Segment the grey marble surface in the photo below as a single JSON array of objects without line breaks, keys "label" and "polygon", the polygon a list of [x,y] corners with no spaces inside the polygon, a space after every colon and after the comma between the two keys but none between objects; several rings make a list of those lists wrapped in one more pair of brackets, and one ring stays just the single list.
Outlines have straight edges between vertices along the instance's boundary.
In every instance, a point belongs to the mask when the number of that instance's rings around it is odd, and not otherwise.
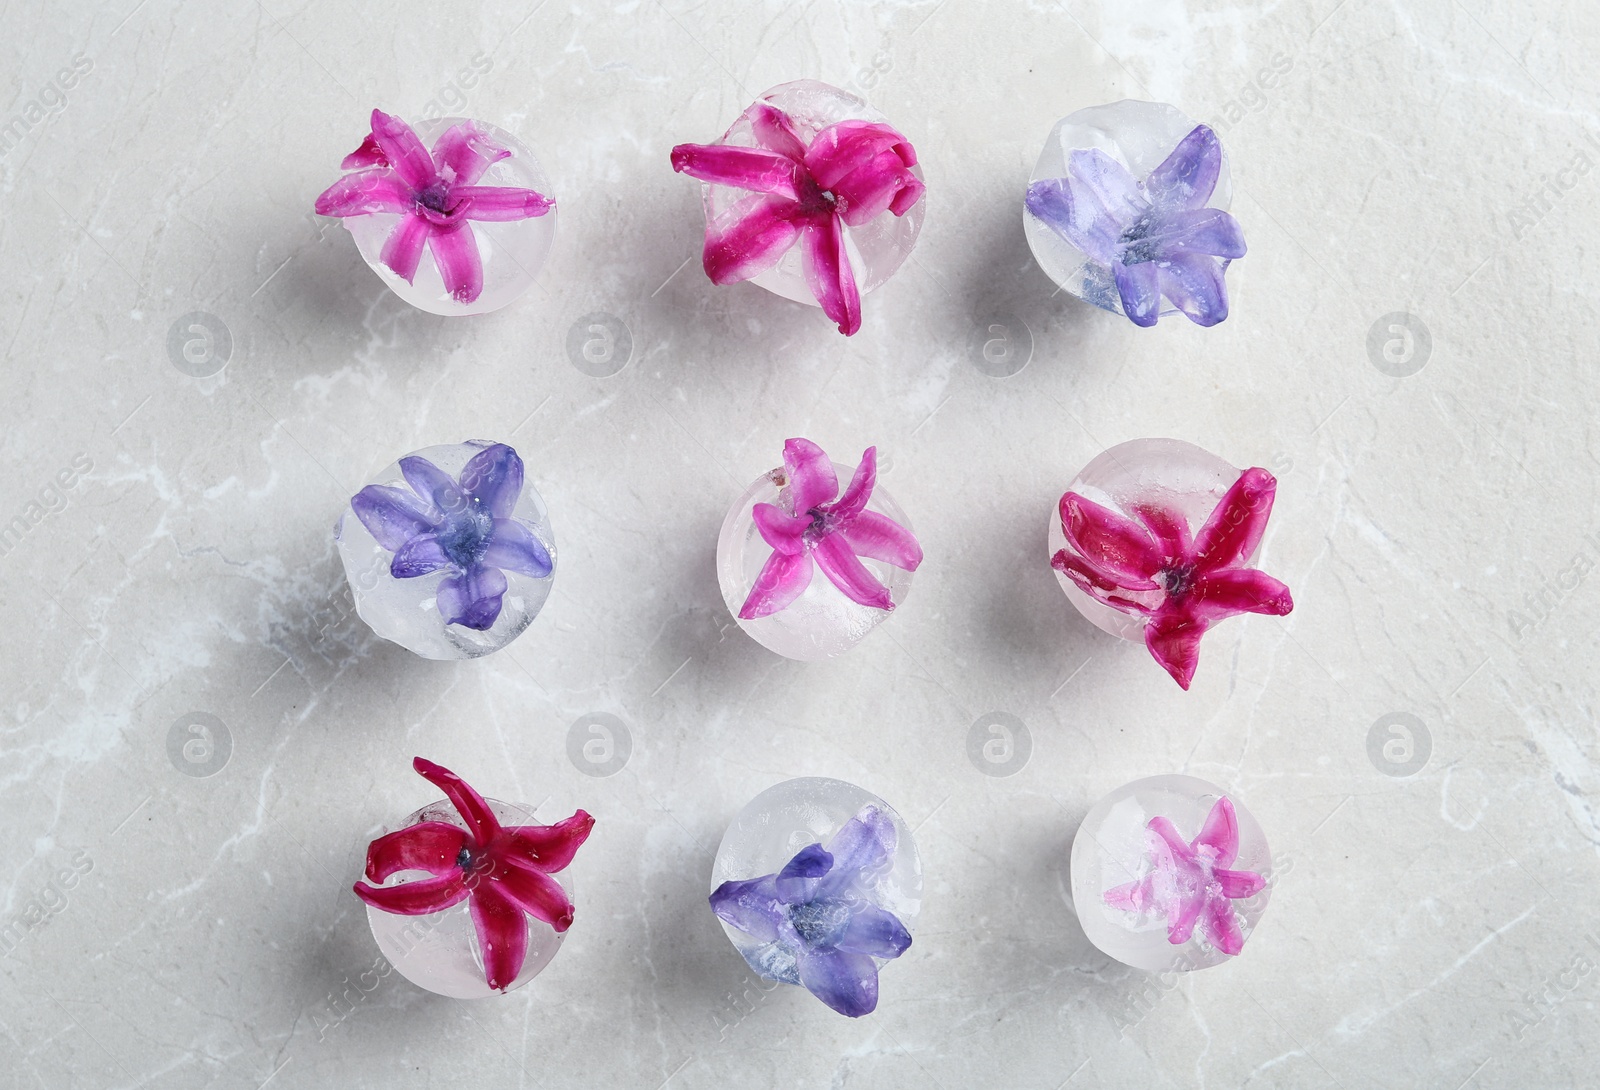
[{"label": "grey marble surface", "polygon": [[[0,557],[6,616],[0,696],[0,1085],[7,1087],[1009,1087],[1553,1087],[1585,1084],[1600,1060],[1596,672],[1600,468],[1594,454],[1600,14],[1580,0],[1300,0],[1278,3],[637,3],[120,0],[112,4],[12,1],[0,7],[0,338],[4,351],[2,517],[24,519]],[[846,341],[817,312],[750,287],[714,288],[700,272],[698,186],[668,168],[672,143],[715,138],[756,93],[804,75],[859,89],[915,141],[929,182],[927,223],[913,260],[866,302],[862,332]],[[1209,332],[1172,319],[1146,332],[1058,295],[1031,261],[1020,227],[1021,190],[1051,124],[1075,108],[1125,97],[1162,98],[1215,123],[1228,146],[1249,255],[1229,272],[1234,315]],[[1209,638],[1192,692],[1179,691],[1138,646],[1107,638],[1073,613],[1046,566],[1045,525],[1064,483],[1106,445],[1144,435],[1183,437],[1282,482],[1261,564],[1294,588],[1292,616],[1229,620]],[[456,768],[490,794],[599,818],[574,868],[578,918],[556,962],[529,987],[498,1000],[452,1003],[391,976],[364,992],[377,952],[351,885],[373,832],[436,796],[408,767],[418,753]],[[350,610],[329,529],[355,487],[401,452],[473,436],[513,441],[551,509],[562,566],[546,612],[508,651],[470,664],[427,664],[368,635]],[[884,796],[914,825],[928,879],[915,947],[885,971],[880,1010],[858,1022],[752,978],[704,905],[711,860],[727,820],[759,790],[793,775],[837,775]],[[363,264],[345,231],[310,214],[375,105],[406,115],[460,112],[506,127],[537,150],[554,180],[562,217],[551,264],[520,304],[481,319],[443,320],[404,307]],[[901,613],[843,659],[810,667],[776,659],[733,628],[714,583],[714,539],[727,505],[799,433],[847,456],[875,442],[929,556]],[[1282,874],[1266,919],[1236,962],[1179,979],[1129,971],[1090,948],[1064,899],[1066,849],[1087,807],[1127,779],[1185,771],[1233,789],[1268,830]],[[616,317],[632,339],[625,368],[595,379],[570,362],[568,331],[594,312]],[[992,712],[1020,720],[1032,752],[1006,777],[968,759],[969,732]],[[632,739],[625,767],[598,777],[568,755],[573,723],[613,715]],[[169,331],[196,311],[227,334],[226,366],[169,352]],[[998,378],[979,365],[993,324],[1009,329],[1021,371]],[[1411,716],[1412,775],[1379,746],[1394,715]],[[201,714],[218,749],[168,750]]]}]

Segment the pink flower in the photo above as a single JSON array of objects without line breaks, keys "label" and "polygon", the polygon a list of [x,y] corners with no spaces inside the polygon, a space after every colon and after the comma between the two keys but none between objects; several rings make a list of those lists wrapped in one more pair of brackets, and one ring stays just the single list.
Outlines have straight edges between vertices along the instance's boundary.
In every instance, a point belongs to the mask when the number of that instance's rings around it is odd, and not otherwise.
[{"label": "pink flower", "polygon": [[751,191],[707,226],[703,260],[707,276],[718,285],[747,280],[774,266],[797,241],[802,244],[806,279],[818,303],[846,336],[860,328],[860,296],[845,246],[845,228],[862,226],[885,211],[901,217],[917,203],[926,187],[911,171],[917,162],[913,147],[899,132],[884,124],[853,120],[838,122],[819,131],[808,147],[798,135],[792,118],[767,103],[757,102],[747,112],[758,146],[753,148],[724,145],[679,144],[670,152],[673,169],[705,182]]},{"label": "pink flower", "polygon": [[1221,797],[1213,806],[1199,835],[1192,843],[1185,843],[1169,819],[1160,815],[1149,820],[1146,833],[1151,870],[1135,881],[1104,891],[1104,901],[1109,906],[1139,913],[1155,912],[1167,917],[1169,942],[1177,946],[1189,941],[1198,921],[1208,942],[1230,956],[1240,954],[1244,940],[1229,900],[1249,898],[1264,889],[1265,881],[1258,872],[1227,869],[1237,857],[1238,833],[1235,811],[1227,797]]},{"label": "pink flower", "polygon": [[504,992],[522,970],[528,943],[527,914],[536,917],[562,933],[570,927],[575,911],[563,888],[548,875],[566,868],[588,836],[595,820],[583,810],[552,826],[502,827],[481,795],[449,770],[418,757],[413,769],[445,792],[467,825],[466,830],[446,822],[426,821],[380,837],[369,845],[365,874],[370,883],[381,883],[398,872],[422,870],[433,877],[384,886],[356,882],[354,892],[364,903],[393,914],[416,916],[442,911],[468,899],[489,986]]},{"label": "pink flower", "polygon": [[341,168],[350,171],[317,198],[315,212],[340,218],[381,213],[397,213],[403,216],[385,243],[380,260],[408,283],[412,283],[425,246],[431,250],[447,290],[460,303],[475,302],[483,288],[481,253],[470,221],[510,221],[542,216],[554,206],[555,200],[525,188],[482,186],[475,184],[492,164],[513,154],[496,143],[477,122],[465,121],[449,128],[436,140],[431,155],[405,121],[373,109],[370,133],[360,147],[343,160]]},{"label": "pink flower", "polygon": [[1243,612],[1284,616],[1294,608],[1289,590],[1282,582],[1245,565],[1265,531],[1275,495],[1276,479],[1263,468],[1250,468],[1236,480],[1191,543],[1187,521],[1181,514],[1150,505],[1136,509],[1137,522],[1069,491],[1061,497],[1059,509],[1067,546],[1052,557],[1051,564],[1091,597],[1122,612],[1146,616],[1145,641],[1150,654],[1187,691],[1197,665],[1201,636],[1217,621]]},{"label": "pink flower", "polygon": [[757,503],[751,512],[759,533],[774,552],[758,576],[738,616],[743,619],[762,618],[786,608],[807,589],[813,574],[813,561],[844,594],[856,603],[888,611],[894,608],[889,591],[862,563],[860,557],[875,559],[908,571],[916,570],[924,555],[912,533],[885,515],[865,509],[876,481],[876,447],[866,449],[847,489],[840,496],[837,476],[829,457],[811,440],[795,438],[786,441],[783,457],[788,486],[787,511],[770,503]]}]

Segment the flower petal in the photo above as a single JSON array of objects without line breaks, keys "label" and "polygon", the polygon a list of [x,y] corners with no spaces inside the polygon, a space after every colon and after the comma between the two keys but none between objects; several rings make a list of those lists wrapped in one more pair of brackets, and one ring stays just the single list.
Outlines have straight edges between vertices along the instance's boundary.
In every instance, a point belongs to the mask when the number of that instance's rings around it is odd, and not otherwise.
[{"label": "flower petal", "polygon": [[512,571],[535,578],[547,578],[553,570],[553,564],[547,548],[526,525],[513,519],[495,519],[493,536],[483,553],[482,561],[485,565],[507,571]]},{"label": "flower petal", "polygon": [[1223,952],[1231,956],[1236,956],[1241,952],[1244,940],[1234,913],[1226,899],[1218,898],[1207,903],[1205,913],[1205,924],[1204,933],[1209,941]]},{"label": "flower petal", "polygon": [[440,174],[456,187],[474,186],[490,166],[512,155],[511,151],[497,143],[478,122],[468,120],[450,127],[436,140],[432,150],[432,157]]},{"label": "flower petal", "polygon": [[594,825],[594,818],[581,808],[570,817],[550,826],[534,825],[510,827],[506,831],[499,857],[510,864],[549,873],[558,872],[570,864],[578,849],[587,839]]},{"label": "flower petal", "polygon": [[501,831],[500,824],[481,795],[452,771],[424,758],[416,757],[413,762],[413,770],[444,792],[466,823],[474,845],[481,847],[489,846]]},{"label": "flower petal", "polygon": [[464,510],[467,501],[453,478],[426,459],[416,455],[410,455],[399,460],[399,467],[405,479],[417,495],[430,504],[436,511],[446,514],[453,514]]},{"label": "flower petal", "polygon": [[1188,616],[1180,611],[1166,612],[1164,608],[1155,613],[1145,626],[1144,635],[1147,648],[1156,661],[1169,673],[1182,689],[1188,690],[1197,665],[1200,640],[1209,626],[1209,622]]},{"label": "flower petal", "polygon": [[340,168],[347,171],[374,167],[388,167],[390,164],[373,134],[369,132],[359,147],[342,160]]},{"label": "flower petal", "polygon": [[564,932],[570,928],[574,915],[574,906],[564,890],[557,881],[542,872],[517,866],[504,865],[497,868],[487,882],[511,900],[520,910],[549,925],[558,933]]},{"label": "flower petal", "polygon": [[454,565],[443,549],[437,534],[433,533],[424,533],[410,539],[396,551],[390,565],[390,575],[397,579],[418,577]]},{"label": "flower petal", "polygon": [[458,869],[451,873],[390,886],[374,886],[358,881],[353,888],[357,896],[366,904],[392,914],[410,916],[425,915],[452,907],[468,896],[468,891],[464,873]]},{"label": "flower petal", "polygon": [[908,571],[916,571],[923,559],[923,550],[912,532],[887,516],[877,512],[864,510],[842,532],[852,549],[858,556],[878,560]]},{"label": "flower petal", "polygon": [[805,148],[788,115],[767,103],[757,102],[747,111],[756,141],[763,148],[797,161],[804,160]]},{"label": "flower petal", "polygon": [[793,603],[809,586],[813,572],[813,562],[805,552],[789,555],[775,551],[757,577],[739,613],[740,619],[756,619],[776,613]]},{"label": "flower petal", "polygon": [[1185,136],[1163,162],[1146,178],[1145,187],[1153,202],[1185,208],[1198,208],[1204,206],[1214,191],[1220,172],[1222,156],[1220,143],[1212,129],[1201,123]]},{"label": "flower petal", "polygon": [[435,876],[443,876],[460,869],[458,862],[459,854],[466,841],[466,831],[452,824],[439,821],[428,821],[409,826],[376,839],[369,844],[365,872],[367,879],[379,884],[397,872],[409,870],[421,870]]},{"label": "flower petal", "polygon": [[672,169],[707,183],[729,186],[757,193],[775,195],[791,201],[797,200],[802,173],[799,163],[785,155],[762,149],[723,145],[681,144],[671,150]]},{"label": "flower petal", "polygon": [[1060,549],[1051,558],[1051,567],[1067,576],[1077,587],[1094,599],[1124,612],[1148,614],[1151,610],[1143,604],[1115,592],[1122,589],[1116,576],[1102,571],[1081,557],[1076,556],[1066,549]]},{"label": "flower petal", "polygon": [[767,875],[755,879],[738,881],[725,881],[710,894],[709,902],[715,914],[734,928],[762,942],[774,942],[786,917],[775,890],[775,875]]},{"label": "flower petal", "polygon": [[836,472],[830,459],[818,445],[807,439],[796,437],[786,441],[783,453],[783,459],[789,490],[789,502],[795,516],[802,516],[837,496],[839,487]]},{"label": "flower petal", "polygon": [[482,262],[476,235],[471,227],[464,224],[453,230],[434,231],[427,241],[437,264],[446,290],[456,301],[466,304],[474,302],[480,295],[483,287]]},{"label": "flower petal", "polygon": [[1238,834],[1236,813],[1231,801],[1223,795],[1214,803],[1201,830],[1194,843],[1196,849],[1203,847],[1209,848],[1213,853],[1213,866],[1227,868],[1237,856]]},{"label": "flower petal", "polygon": [[1266,887],[1265,879],[1257,872],[1216,868],[1212,872],[1218,883],[1224,897],[1232,899],[1245,899],[1253,896]]},{"label": "flower petal", "polygon": [[454,189],[451,194],[452,199],[463,202],[456,214],[470,220],[502,222],[519,220],[542,216],[555,206],[555,200],[531,189],[510,187],[462,186]]},{"label": "flower petal", "polygon": [[1139,591],[1159,589],[1153,577],[1161,568],[1164,559],[1161,550],[1147,530],[1137,522],[1069,490],[1061,496],[1058,507],[1065,539],[1072,550],[1096,569],[1114,577],[1116,586],[1124,590]]},{"label": "flower petal", "polygon": [[1161,281],[1157,265],[1153,262],[1141,262],[1129,265],[1114,260],[1110,266],[1125,315],[1139,327],[1155,326],[1160,314]]},{"label": "flower petal", "polygon": [[435,179],[436,171],[432,158],[411,127],[401,119],[374,109],[371,116],[371,136],[387,162],[391,165],[400,179],[413,190],[425,189]]},{"label": "flower petal", "polygon": [[1202,254],[1231,259],[1243,257],[1247,250],[1242,230],[1237,220],[1222,209],[1205,207],[1176,211],[1158,220],[1152,231],[1141,240],[1142,248],[1159,258],[1181,253]]},{"label": "flower petal", "polygon": [[317,197],[314,208],[317,214],[338,217],[357,216],[380,212],[403,213],[411,209],[414,202],[411,192],[388,168],[371,168],[344,175]]},{"label": "flower petal", "polygon": [[1166,560],[1175,561],[1187,557],[1191,550],[1190,530],[1187,519],[1179,512],[1166,508],[1153,505],[1136,505],[1133,512],[1155,537]]},{"label": "flower petal", "polygon": [[522,908],[503,887],[502,883],[490,880],[479,883],[470,900],[470,911],[476,930],[487,982],[491,988],[504,991],[514,982],[525,961],[528,944],[528,924]]},{"label": "flower petal", "polygon": [[802,223],[794,218],[795,205],[789,201],[757,194],[740,200],[721,213],[713,223],[708,223],[703,250],[703,267],[714,284],[725,285],[750,279],[776,264],[800,235]]},{"label": "flower petal", "polygon": [[825,846],[835,862],[818,891],[818,896],[841,896],[852,890],[867,890],[891,868],[898,838],[894,822],[882,808],[868,804],[840,828]]},{"label": "flower petal", "polygon": [[1102,898],[1108,906],[1132,912],[1145,913],[1153,904],[1153,876],[1148,874],[1139,879],[1105,890]]},{"label": "flower petal", "polygon": [[[838,213],[847,225],[854,227],[864,225],[885,211],[900,207],[896,215],[903,215],[921,195],[925,187],[909,170],[895,150],[889,148],[852,170],[834,186]],[[909,198],[903,195],[907,189],[914,190]]]},{"label": "flower petal", "polygon": [[1265,531],[1275,498],[1276,480],[1268,471],[1257,466],[1244,471],[1229,489],[1197,535],[1194,543],[1195,561],[1199,570],[1206,571],[1232,566],[1245,560],[1255,551]]},{"label": "flower petal", "polygon": [[789,904],[801,904],[809,902],[818,887],[818,881],[832,869],[834,861],[832,856],[819,844],[814,843],[803,848],[790,859],[774,878],[774,888],[779,899]]},{"label": "flower petal", "polygon": [[787,556],[798,555],[806,550],[804,532],[811,524],[811,519],[803,515],[789,515],[773,504],[757,503],[752,506],[751,515],[758,532],[766,543],[777,552]]},{"label": "flower petal", "polygon": [[461,575],[445,577],[436,589],[437,608],[447,624],[459,624],[472,630],[483,631],[490,629],[498,618],[502,608],[502,598],[508,587],[507,578],[499,568],[488,566],[481,563]]},{"label": "flower petal", "polygon": [[1192,321],[1203,327],[1214,326],[1227,318],[1229,311],[1222,265],[1217,259],[1203,254],[1178,254],[1152,263],[1157,270],[1160,291]]},{"label": "flower petal", "polygon": [[1250,613],[1283,616],[1292,611],[1293,603],[1289,588],[1280,581],[1258,570],[1235,568],[1203,573],[1197,578],[1185,601],[1185,606],[1192,612],[1213,621],[1241,613]]},{"label": "flower petal", "polygon": [[1073,184],[1067,177],[1037,181],[1030,184],[1025,194],[1025,206],[1028,211],[1070,244],[1101,265],[1109,265],[1116,260],[1116,248],[1123,227],[1119,222],[1099,212],[1090,200],[1075,200]]},{"label": "flower petal", "polygon": [[352,498],[350,506],[362,524],[383,547],[392,552],[399,549],[412,538],[435,528],[439,520],[415,494],[402,489],[381,485],[368,485]]},{"label": "flower petal", "polygon": [[842,534],[834,533],[821,538],[812,549],[812,556],[823,572],[844,595],[860,605],[890,611],[895,608],[889,590],[864,566]]},{"label": "flower petal", "polygon": [[866,506],[876,483],[876,447],[868,447],[853,473],[849,484],[837,500],[822,505],[825,510],[836,517],[842,523],[847,523],[855,518]]},{"label": "flower petal", "polygon": [[843,221],[837,216],[829,216],[824,221],[808,223],[802,233],[803,270],[812,292],[826,315],[836,323],[841,333],[849,337],[859,330],[861,322],[860,296],[845,246]]},{"label": "flower petal", "polygon": [[835,943],[838,949],[890,960],[899,956],[912,944],[912,937],[902,922],[893,914],[873,904],[863,903],[855,907],[842,934]]},{"label": "flower petal", "polygon": [[808,950],[802,948],[797,954],[797,966],[802,984],[815,996],[835,1011],[848,1017],[860,1017],[872,1012],[876,1007],[878,995],[878,977],[877,964],[870,955],[832,949]]},{"label": "flower petal", "polygon": [[858,120],[846,120],[827,127],[817,133],[805,155],[805,164],[818,184],[825,190],[835,190],[849,175],[873,162],[885,151],[892,151],[901,169],[916,164],[915,152],[902,134],[885,124]]},{"label": "flower petal", "polygon": [[385,242],[380,254],[380,260],[389,268],[408,283],[413,282],[425,246],[434,232],[432,226],[424,216],[408,213],[397,222]]},{"label": "flower petal", "polygon": [[513,448],[503,443],[497,443],[478,451],[464,466],[459,476],[459,487],[476,500],[496,519],[510,518],[523,489],[525,470],[523,461]]}]

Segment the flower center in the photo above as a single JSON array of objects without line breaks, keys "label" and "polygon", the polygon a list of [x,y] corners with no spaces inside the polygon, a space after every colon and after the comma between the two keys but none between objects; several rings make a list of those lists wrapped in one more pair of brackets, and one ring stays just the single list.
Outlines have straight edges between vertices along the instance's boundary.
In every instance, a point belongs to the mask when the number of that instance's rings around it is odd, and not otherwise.
[{"label": "flower center", "polygon": [[828,513],[818,508],[811,508],[806,513],[812,520],[802,533],[803,538],[808,546],[813,546],[835,530],[835,519]]},{"label": "flower center", "polygon": [[1181,600],[1193,586],[1195,579],[1195,570],[1192,564],[1179,564],[1164,569],[1158,574],[1166,596],[1174,600]]},{"label": "flower center", "polygon": [[807,175],[801,183],[797,197],[801,213],[805,215],[833,214],[837,209],[837,195],[832,191],[821,188],[815,180]]},{"label": "flower center", "polygon": [[844,901],[827,900],[787,906],[789,918],[797,933],[809,947],[833,946],[842,934],[850,918],[850,908]]},{"label": "flower center", "polygon": [[463,511],[448,517],[437,533],[441,548],[452,563],[463,569],[471,567],[481,560],[493,537],[493,518],[474,500]]},{"label": "flower center", "polygon": [[447,211],[447,204],[450,193],[450,185],[441,178],[415,194],[417,202],[430,210],[441,214]]},{"label": "flower center", "polygon": [[1129,265],[1147,262],[1155,259],[1155,241],[1149,237],[1153,227],[1153,210],[1145,213],[1133,224],[1123,231],[1119,239],[1119,245],[1122,249],[1120,261],[1125,265]]}]

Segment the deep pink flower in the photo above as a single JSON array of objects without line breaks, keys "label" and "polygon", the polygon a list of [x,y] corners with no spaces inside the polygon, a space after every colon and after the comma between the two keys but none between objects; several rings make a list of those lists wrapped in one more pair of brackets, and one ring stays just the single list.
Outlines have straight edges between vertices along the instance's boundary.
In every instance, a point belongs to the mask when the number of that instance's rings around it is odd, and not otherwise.
[{"label": "deep pink flower", "polygon": [[1177,946],[1189,941],[1198,921],[1207,940],[1228,955],[1240,954],[1244,940],[1229,901],[1251,897],[1264,888],[1265,882],[1260,874],[1250,871],[1227,869],[1238,856],[1238,832],[1235,810],[1227,797],[1221,797],[1213,806],[1198,837],[1186,844],[1169,819],[1160,815],[1149,820],[1146,834],[1151,870],[1133,882],[1104,891],[1106,905],[1140,913],[1159,913],[1167,917],[1169,942]]},{"label": "deep pink flower", "polygon": [[1265,531],[1275,495],[1276,479],[1263,468],[1250,468],[1238,477],[1191,543],[1187,521],[1181,514],[1155,506],[1138,507],[1136,522],[1070,491],[1063,495],[1058,506],[1068,548],[1057,551],[1050,563],[1090,596],[1123,612],[1146,615],[1145,639],[1148,650],[1184,690],[1188,689],[1197,665],[1200,640],[1212,623],[1245,612],[1283,616],[1294,608],[1290,592],[1282,582],[1245,565]]},{"label": "deep pink flower", "polygon": [[475,302],[483,288],[481,255],[470,221],[510,221],[543,216],[556,202],[530,189],[476,185],[488,167],[513,153],[495,142],[477,122],[465,121],[451,127],[439,137],[430,153],[403,119],[372,110],[371,131],[359,148],[344,159],[341,168],[350,171],[317,198],[315,212],[340,218],[381,213],[403,214],[383,247],[380,260],[408,283],[412,283],[425,246],[432,251],[446,289],[460,303]]},{"label": "deep pink flower", "polygon": [[876,448],[869,446],[842,496],[831,460],[817,445],[801,437],[786,441],[783,457],[787,482],[788,511],[768,502],[754,505],[752,515],[760,536],[775,550],[757,578],[739,614],[743,620],[764,617],[784,609],[803,593],[813,578],[813,560],[842,593],[859,604],[892,611],[890,591],[860,562],[863,556],[914,572],[924,556],[912,532],[884,515],[865,509],[876,481]]},{"label": "deep pink flower", "polygon": [[502,827],[481,795],[449,770],[418,757],[412,767],[445,793],[468,826],[464,829],[442,821],[421,822],[381,837],[369,844],[365,874],[370,883],[381,883],[398,872],[420,870],[433,876],[386,887],[357,882],[353,890],[364,903],[393,914],[416,916],[442,911],[468,899],[490,987],[504,992],[522,970],[528,943],[527,914],[541,920],[562,933],[570,927],[575,909],[562,888],[549,874],[565,869],[588,836],[595,820],[583,810],[554,825]]},{"label": "deep pink flower", "polygon": [[845,246],[845,228],[862,226],[885,211],[901,217],[917,203],[926,187],[911,171],[917,162],[913,146],[895,129],[880,123],[846,120],[821,129],[807,147],[788,114],[760,101],[746,110],[758,147],[682,144],[671,149],[672,168],[704,182],[751,191],[707,226],[703,257],[706,274],[717,285],[748,280],[776,264],[797,240],[802,244],[806,279],[818,303],[846,336],[860,328],[860,296]]}]

